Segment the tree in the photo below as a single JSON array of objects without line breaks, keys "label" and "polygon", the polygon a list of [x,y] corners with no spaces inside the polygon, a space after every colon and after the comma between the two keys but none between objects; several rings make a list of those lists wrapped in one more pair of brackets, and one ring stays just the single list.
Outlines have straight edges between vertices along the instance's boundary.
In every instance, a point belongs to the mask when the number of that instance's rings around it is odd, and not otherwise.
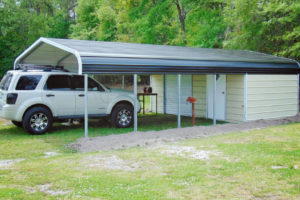
[{"label": "tree", "polygon": [[226,25],[223,18],[223,9],[225,5],[223,0],[185,0],[184,3],[188,5],[188,13],[185,21],[186,25],[186,36],[187,46],[192,46],[206,48],[222,48],[223,45],[224,35],[226,29]]},{"label": "tree", "polygon": [[206,47],[220,47],[222,43],[223,35],[225,29],[222,18],[222,3],[218,0],[210,0],[209,3],[205,0],[195,1],[197,0],[79,0],[76,12],[78,17],[76,23],[73,27],[73,32],[71,37],[81,39],[86,39],[110,41],[120,41],[154,44],[182,45]]},{"label": "tree", "polygon": [[230,0],[226,7],[224,12],[225,20],[228,24],[228,29],[224,43],[224,48],[239,49],[246,49],[268,53],[293,58],[300,59],[300,2],[296,0]]},{"label": "tree", "polygon": [[16,56],[37,39],[42,36],[47,37],[70,38],[107,41],[116,41],[155,44],[190,46],[210,48],[246,49],[293,58],[300,59],[300,0],[294,0],[77,0],[0,0],[0,56],[1,74],[11,67]]},{"label": "tree", "polygon": [[77,17],[76,19],[76,23],[72,26],[71,27],[71,36],[72,38],[81,39],[96,40],[96,27],[99,22],[99,20],[97,16],[96,11],[98,7],[98,0],[79,0],[77,5],[75,9],[75,12]]},{"label": "tree", "polygon": [[0,78],[4,72],[12,67],[14,59],[27,47],[40,37],[53,37],[66,38],[69,33],[69,28],[73,18],[70,15],[70,10],[75,8],[69,7],[77,2],[74,0],[2,0],[0,8],[0,60]]}]

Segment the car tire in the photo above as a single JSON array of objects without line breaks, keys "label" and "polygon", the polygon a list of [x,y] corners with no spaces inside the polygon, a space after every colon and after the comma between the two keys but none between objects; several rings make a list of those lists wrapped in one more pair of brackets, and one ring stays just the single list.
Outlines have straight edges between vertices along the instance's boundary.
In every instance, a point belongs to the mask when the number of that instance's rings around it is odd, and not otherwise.
[{"label": "car tire", "polygon": [[21,122],[15,121],[13,120],[11,121],[12,123],[13,124],[17,127],[23,127],[23,123]]},{"label": "car tire", "polygon": [[52,126],[53,120],[53,118],[51,112],[47,109],[43,107],[33,107],[26,112],[23,118],[23,126],[25,130],[34,135],[38,135],[46,133]]},{"label": "car tire", "polygon": [[116,127],[117,128],[126,128],[132,126],[134,119],[134,114],[133,107],[127,104],[118,104],[113,110],[111,115],[111,119],[112,125]]}]

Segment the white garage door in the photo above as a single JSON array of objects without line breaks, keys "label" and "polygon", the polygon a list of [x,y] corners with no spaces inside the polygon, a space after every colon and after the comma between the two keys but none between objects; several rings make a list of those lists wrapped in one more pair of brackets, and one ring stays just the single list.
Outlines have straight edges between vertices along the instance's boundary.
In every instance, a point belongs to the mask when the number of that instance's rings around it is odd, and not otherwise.
[{"label": "white garage door", "polygon": [[[178,103],[177,88],[177,75],[166,75],[166,110],[167,114],[177,114],[177,101]],[[192,96],[192,75],[181,75],[181,115],[187,116],[191,116],[192,114],[192,105],[185,100],[190,96]]]}]

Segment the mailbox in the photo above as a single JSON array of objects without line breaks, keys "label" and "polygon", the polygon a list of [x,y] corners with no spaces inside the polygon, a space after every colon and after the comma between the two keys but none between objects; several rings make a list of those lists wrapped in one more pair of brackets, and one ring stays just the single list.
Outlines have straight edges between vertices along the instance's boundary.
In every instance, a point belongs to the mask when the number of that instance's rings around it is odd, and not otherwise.
[{"label": "mailbox", "polygon": [[196,98],[192,97],[188,97],[187,100],[187,102],[194,103],[196,102]]},{"label": "mailbox", "polygon": [[192,121],[194,127],[195,125],[195,106],[196,98],[192,97],[188,97],[187,99],[187,103],[188,102],[192,103]]}]

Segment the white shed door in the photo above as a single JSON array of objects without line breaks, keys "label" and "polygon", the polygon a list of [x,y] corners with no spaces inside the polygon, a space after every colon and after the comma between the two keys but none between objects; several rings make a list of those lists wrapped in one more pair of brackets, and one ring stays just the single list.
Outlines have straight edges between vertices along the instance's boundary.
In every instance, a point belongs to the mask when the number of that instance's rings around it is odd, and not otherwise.
[{"label": "white shed door", "polygon": [[[225,114],[226,102],[226,75],[219,75],[217,76],[216,93],[216,119],[221,120],[225,120],[226,118]],[[208,114],[208,118],[212,119],[213,117],[213,92],[214,76],[212,75],[207,75],[207,102]]]},{"label": "white shed door", "polygon": [[[167,114],[177,114],[177,104],[178,100],[177,91],[177,80],[178,76],[176,75],[166,75],[166,110]],[[192,114],[192,105],[186,101],[189,96],[192,96],[192,76],[190,75],[181,75],[181,115],[186,116],[191,116]]]}]

